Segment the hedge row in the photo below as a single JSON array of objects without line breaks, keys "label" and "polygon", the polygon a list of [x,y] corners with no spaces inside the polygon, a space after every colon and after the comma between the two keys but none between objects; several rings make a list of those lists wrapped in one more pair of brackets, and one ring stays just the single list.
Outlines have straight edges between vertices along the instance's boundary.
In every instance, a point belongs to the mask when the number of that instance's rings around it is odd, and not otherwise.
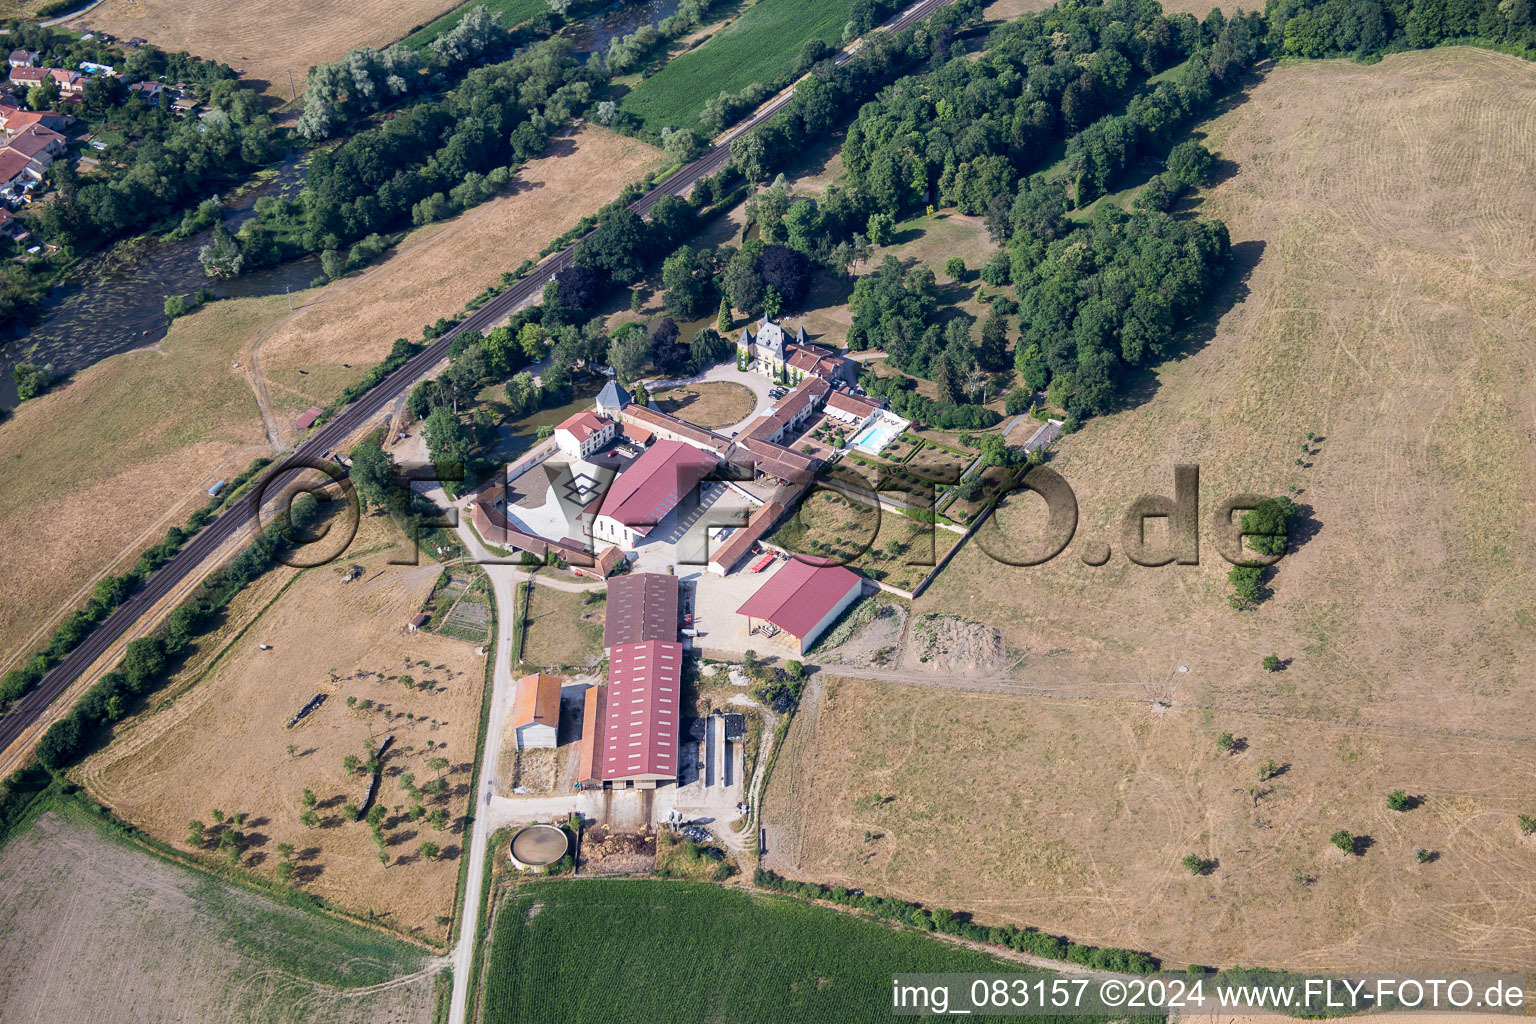
[{"label": "hedge row", "polygon": [[754,884],[760,887],[863,910],[883,919],[912,925],[926,931],[937,932],[1029,953],[1045,958],[1107,971],[1136,974],[1152,973],[1159,969],[1159,961],[1147,953],[1121,948],[1086,946],[1030,928],[1022,929],[1015,926],[984,926],[973,923],[967,914],[957,914],[945,908],[925,908],[918,904],[901,900],[860,894],[841,886],[829,887],[815,883],[787,880],[771,871],[758,868],[754,873]]}]

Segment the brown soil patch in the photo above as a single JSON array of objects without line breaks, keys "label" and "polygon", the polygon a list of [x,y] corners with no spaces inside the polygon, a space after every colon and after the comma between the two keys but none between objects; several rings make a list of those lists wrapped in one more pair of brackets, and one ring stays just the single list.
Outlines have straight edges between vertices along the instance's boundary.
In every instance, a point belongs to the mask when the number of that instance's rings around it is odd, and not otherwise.
[{"label": "brown soil patch", "polygon": [[[372,959],[377,952],[356,946],[357,930],[165,862],[106,836],[70,813],[49,812],[0,851],[0,928],[10,955],[0,976],[0,1012],[6,1020],[156,1022],[172,1019],[212,1021],[300,1020],[324,1023],[366,1020],[424,1024],[432,1018],[433,981],[417,952],[405,949],[394,962]],[[391,981],[347,988],[318,983],[298,972],[318,965],[324,974],[364,974]]]},{"label": "brown soil patch", "polygon": [[[109,747],[86,761],[76,774],[96,799],[158,838],[187,850],[187,821],[199,818],[212,828],[212,809],[247,815],[245,865],[267,875],[276,870],[275,844],[288,841],[298,849],[302,886],[343,907],[378,913],[387,923],[425,938],[445,940],[448,932],[434,918],[453,914],[461,817],[466,809],[485,667],[472,644],[402,628],[432,588],[438,566],[386,566],[392,550],[347,558],[364,566],[364,577],[343,587],[333,566],[306,571],[231,644],[197,684],[120,726]],[[378,803],[387,807],[388,868],[378,862],[366,823],[344,820],[343,804],[364,804],[368,777],[345,772],[342,759],[350,753],[365,758],[369,739],[380,745],[391,736]],[[449,760],[444,796],[423,795],[426,811],[448,810],[451,822],[444,832],[405,816],[414,800],[403,790],[402,773],[412,773],[419,788],[438,777],[426,761],[439,755]],[[316,792],[320,826],[308,829],[301,823],[303,789]],[[292,730],[287,720],[319,692],[328,699]],[[428,840],[444,851],[436,863],[418,859],[415,848]],[[354,551],[379,537],[365,532]],[[413,676],[414,688],[402,685],[402,674]]]},{"label": "brown soil patch", "polygon": [[[1090,703],[892,689],[801,755],[812,759],[813,804],[776,803],[768,813],[814,815],[836,803],[787,863],[824,880],[840,878],[1056,930],[1086,941],[1145,947],[1175,962],[1288,966],[1512,966],[1530,962],[1531,871],[1536,848],[1517,839],[1513,818],[1529,801],[1531,714],[1535,478],[1529,472],[1536,353],[1526,326],[1536,319],[1536,67],[1514,58],[1467,48],[1395,55],[1370,68],[1337,61],[1288,64],[1269,73],[1244,103],[1206,126],[1207,141],[1236,171],[1199,197],[1199,213],[1225,219],[1238,252],[1227,312],[1181,357],[1148,374],[1139,404],[1063,439],[1053,466],[1074,486],[1080,514],[1075,542],[1049,564],[1027,568],[1002,565],[983,554],[1034,530],[1042,519],[1038,498],[1014,499],[957,556],[913,610],[961,614],[999,629],[1005,643],[1031,652],[1009,677],[964,685],[1056,693]],[[1302,544],[1279,564],[1269,602],[1241,614],[1225,604],[1227,563],[1216,555],[1207,517],[1221,499],[1244,492],[1281,494],[1294,485],[1307,511]],[[1131,566],[1120,549],[1121,517],[1138,494],[1171,494],[1174,462],[1199,463],[1203,493],[1200,566]],[[1247,793],[1264,758],[1291,765],[1255,814]],[[1362,858],[1328,857],[1327,836],[1337,827],[1374,837]],[[900,788],[913,794],[874,816],[856,810],[858,796]],[[1247,735],[1250,753],[1228,760],[1211,756],[1220,731]],[[1384,795],[1399,787],[1428,798],[1416,812],[1387,812]],[[1190,852],[1220,861],[1211,877],[1191,879],[1176,862]],[[1109,564],[1092,569],[1079,558],[1094,541],[1115,547]],[[954,816],[977,799],[976,781],[986,784],[987,814]],[[1319,435],[1302,470],[1294,464],[1309,431]],[[1259,660],[1273,651],[1291,665],[1265,673]],[[1442,854],[1428,866],[1412,860],[1418,845]],[[863,779],[890,764],[893,782]],[[866,828],[889,837],[866,847]]]},{"label": "brown soil patch", "polygon": [[68,24],[70,28],[104,30],[122,38],[141,37],[169,52],[181,50],[228,64],[243,75],[252,86],[283,100],[291,98],[289,73],[294,87],[301,95],[310,66],[338,59],[354,48],[365,46],[381,48],[406,36],[413,28],[456,6],[453,0],[328,0],[324,3],[297,3],[292,0],[256,0],[239,4],[227,0],[110,0]]},{"label": "brown soil patch", "polygon": [[[1253,963],[1309,969],[1520,969],[1536,952],[1527,924],[1536,908],[1536,846],[1519,840],[1513,817],[1520,801],[1504,780],[1531,767],[1523,744],[1422,738],[1316,723],[1302,730],[1272,718],[1178,707],[1154,714],[1142,703],[1082,702],[842,679],[824,683],[831,697],[791,727],[766,797],[764,820],[770,827],[767,866],[791,875],[974,912],[980,922],[1032,925],[1085,942],[1147,949],[1171,965]],[[1363,855],[1345,859],[1327,842],[1338,827],[1371,838]],[[1426,800],[1411,812],[1388,811],[1384,794],[1403,785]],[[1178,861],[1190,852],[1218,862],[1210,875],[1192,878]],[[1247,741],[1243,753],[1219,754],[1215,738],[1224,730]],[[1261,785],[1257,767],[1268,758],[1286,769]],[[1413,854],[1420,846],[1440,854],[1422,866]]]},{"label": "brown soil patch", "polygon": [[756,395],[744,385],[723,381],[713,381],[679,386],[652,393],[652,399],[663,411],[708,429],[719,429],[739,423],[756,408]]},{"label": "brown soil patch", "polygon": [[940,675],[967,678],[1007,674],[1018,655],[1008,650],[997,628],[956,616],[929,613],[916,617],[910,624],[902,651],[901,668],[905,670],[927,670]]},{"label": "brown soil patch", "polygon": [[654,833],[642,834],[610,831],[606,825],[583,829],[580,850],[580,867],[584,874],[605,874],[618,873],[639,874],[649,872],[656,865],[657,851],[657,839]]}]

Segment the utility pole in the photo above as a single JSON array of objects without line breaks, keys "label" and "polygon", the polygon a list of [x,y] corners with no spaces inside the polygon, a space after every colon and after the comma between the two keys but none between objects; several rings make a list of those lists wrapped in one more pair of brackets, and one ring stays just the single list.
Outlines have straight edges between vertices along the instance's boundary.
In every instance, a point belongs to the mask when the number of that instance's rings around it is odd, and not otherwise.
[{"label": "utility pole", "polygon": [[285,283],[285,297],[287,298],[288,308],[291,313],[293,310],[291,299],[291,285]]},{"label": "utility pole", "polygon": [[294,84],[291,68],[290,67],[287,71],[290,83],[291,99],[296,100],[296,90]]}]

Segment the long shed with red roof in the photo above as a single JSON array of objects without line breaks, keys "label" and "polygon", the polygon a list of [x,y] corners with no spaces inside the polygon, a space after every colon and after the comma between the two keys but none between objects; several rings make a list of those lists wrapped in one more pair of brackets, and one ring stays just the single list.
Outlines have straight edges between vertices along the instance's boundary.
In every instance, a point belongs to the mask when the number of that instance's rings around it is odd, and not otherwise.
[{"label": "long shed with red roof", "polygon": [[788,646],[797,653],[803,653],[862,592],[863,578],[845,567],[797,556],[783,565],[738,609],[738,613],[747,617],[749,632],[767,623],[776,629],[773,639]]},{"label": "long shed with red roof", "polygon": [[678,748],[684,651],[680,643],[660,641],[618,645],[610,653],[608,690],[603,701],[602,740],[599,767],[600,780],[608,785],[652,788],[663,782],[675,781],[678,774]]}]

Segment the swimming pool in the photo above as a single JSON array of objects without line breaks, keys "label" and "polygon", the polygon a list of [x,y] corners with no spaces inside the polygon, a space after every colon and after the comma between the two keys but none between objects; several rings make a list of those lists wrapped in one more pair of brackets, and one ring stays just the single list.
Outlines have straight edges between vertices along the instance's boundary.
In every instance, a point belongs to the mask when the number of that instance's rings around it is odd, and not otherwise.
[{"label": "swimming pool", "polygon": [[901,421],[893,421],[882,416],[877,418],[857,434],[850,443],[850,447],[855,448],[870,454],[876,454],[888,444],[904,429],[905,423]]}]

